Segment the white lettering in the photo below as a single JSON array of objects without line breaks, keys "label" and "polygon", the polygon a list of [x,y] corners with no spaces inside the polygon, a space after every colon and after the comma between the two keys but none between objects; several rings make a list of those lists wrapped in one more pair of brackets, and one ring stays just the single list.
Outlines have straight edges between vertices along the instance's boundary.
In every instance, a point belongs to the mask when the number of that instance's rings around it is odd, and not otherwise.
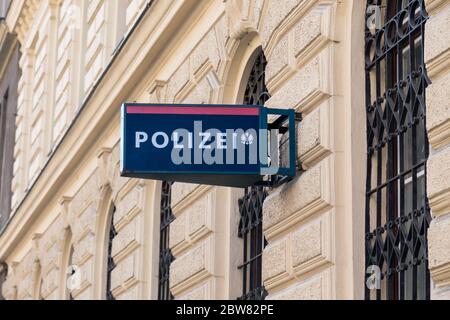
[{"label": "white lettering", "polygon": [[140,144],[146,142],[148,139],[148,134],[144,132],[136,132],[135,137],[135,146],[136,148],[140,148]]},{"label": "white lettering", "polygon": [[221,133],[221,132],[217,134],[217,149],[226,149],[227,145],[226,144],[226,138],[227,134],[225,133]]},{"label": "white lettering", "polygon": [[211,147],[210,145],[206,145],[206,144],[209,140],[211,136],[212,135],[208,132],[200,132],[199,135],[203,138],[199,146],[200,149],[210,149]]},{"label": "white lettering", "polygon": [[[156,132],[152,137],[152,144],[157,148],[161,149],[167,147],[167,146],[169,143],[169,138],[167,134],[163,132]],[[164,140],[162,144],[158,144],[157,139],[160,135],[163,139]]]}]

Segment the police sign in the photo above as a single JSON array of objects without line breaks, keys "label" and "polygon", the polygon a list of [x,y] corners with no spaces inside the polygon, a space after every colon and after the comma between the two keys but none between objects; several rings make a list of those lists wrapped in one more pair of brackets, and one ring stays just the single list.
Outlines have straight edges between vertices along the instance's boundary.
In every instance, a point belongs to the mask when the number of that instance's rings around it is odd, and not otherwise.
[{"label": "police sign", "polygon": [[[277,134],[271,133],[267,123],[268,109],[261,106],[227,105],[171,105],[130,103],[122,105],[121,124],[122,135],[121,144],[121,176],[216,185],[242,187],[251,185],[260,181],[264,175],[269,173],[296,174],[289,168],[278,168],[278,148],[274,148]],[[269,161],[269,155],[277,153],[277,161]],[[289,110],[281,110],[283,114],[294,113]]]}]

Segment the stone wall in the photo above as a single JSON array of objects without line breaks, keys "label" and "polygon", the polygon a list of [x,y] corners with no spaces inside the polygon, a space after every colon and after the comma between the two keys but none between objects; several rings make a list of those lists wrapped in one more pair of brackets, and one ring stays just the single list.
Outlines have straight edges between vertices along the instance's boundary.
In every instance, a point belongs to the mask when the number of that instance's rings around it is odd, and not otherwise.
[{"label": "stone wall", "polygon": [[[263,278],[265,286],[269,293],[269,299],[326,299],[332,297],[333,287],[333,225],[334,215],[332,194],[333,158],[331,117],[333,112],[333,93],[330,85],[333,67],[330,28],[333,24],[333,16],[337,3],[332,1],[322,2],[305,1],[297,3],[290,1],[288,6],[278,6],[275,1],[270,3],[262,34],[268,60],[267,72],[268,89],[272,96],[266,105],[276,107],[295,108],[298,112],[302,112],[304,120],[299,126],[298,135],[298,156],[304,172],[290,183],[272,191],[264,203],[263,218],[265,235],[269,245],[265,248],[263,258]],[[275,31],[269,32],[268,26],[272,26]]]},{"label": "stone wall", "polygon": [[427,189],[433,220],[428,231],[429,265],[433,283],[432,292],[432,299],[450,299],[450,240],[450,135],[450,89],[449,85],[450,75],[450,3],[444,0],[427,0],[426,5],[430,18],[426,25],[425,42],[425,60],[429,77],[432,82],[427,91],[427,127],[430,144],[430,155],[427,167]]}]

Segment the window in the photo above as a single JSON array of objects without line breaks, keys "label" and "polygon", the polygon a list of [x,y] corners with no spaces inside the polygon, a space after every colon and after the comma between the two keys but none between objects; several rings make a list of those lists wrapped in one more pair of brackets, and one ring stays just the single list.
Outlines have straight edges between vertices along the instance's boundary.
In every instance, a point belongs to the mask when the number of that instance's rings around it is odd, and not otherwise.
[{"label": "window", "polygon": [[[424,46],[424,31],[427,18],[424,1],[410,0],[369,0],[365,40],[366,76],[367,142],[368,146],[366,194],[366,268],[377,266],[381,273],[379,289],[369,289],[366,285],[366,298],[379,300],[430,299],[430,286],[427,251],[427,230],[431,219],[426,192],[426,163],[428,156],[428,144],[425,123],[426,119],[425,90],[429,83],[426,73],[423,56]],[[378,8],[381,20],[378,28],[369,26],[374,8]]]},{"label": "window", "polygon": [[[6,133],[6,120],[7,116],[8,100],[8,92],[6,92],[3,98],[0,102],[0,153],[2,157],[5,155]],[[0,177],[3,173],[3,162],[4,162],[2,158],[0,158]],[[2,180],[4,179],[0,179],[0,191],[2,191]]]},{"label": "window", "polygon": [[[72,277],[76,273],[76,269],[75,268],[72,264],[73,264],[73,259],[74,249],[72,245],[71,244],[69,254],[69,258],[67,266],[68,267],[70,272],[67,275],[67,277]],[[67,300],[74,300],[74,299],[71,288],[70,290],[69,290],[67,290]]]},{"label": "window", "polygon": [[118,234],[115,228],[114,223],[114,217],[116,209],[116,208],[113,204],[112,206],[112,210],[110,223],[109,236],[107,256],[107,271],[106,294],[106,299],[109,300],[115,300],[115,298],[112,293],[111,282],[112,277],[112,273],[116,266],[112,255],[112,251],[113,241],[114,239],[117,235]]},{"label": "window", "polygon": [[34,282],[33,297],[32,295],[33,300],[45,300],[42,294],[43,277],[41,264],[39,260],[38,260],[34,262]]},{"label": "window", "polygon": [[[243,282],[243,295],[237,299],[244,300],[264,300],[267,295],[267,293],[262,283],[262,253],[266,243],[263,233],[262,225],[263,213],[262,215],[263,202],[267,194],[263,187],[256,187],[246,188],[244,197],[239,200],[240,221],[238,232],[238,236],[243,239],[243,263],[238,268],[242,270]],[[269,96],[265,83],[265,70],[267,62],[262,50],[260,50],[250,73],[244,96],[244,104],[263,105],[268,100]]]},{"label": "window", "polygon": [[169,240],[170,224],[175,218],[172,212],[171,205],[171,193],[172,183],[165,181],[162,184],[162,190],[160,210],[160,239],[159,262],[159,277],[158,300],[171,300],[173,297],[170,291],[169,281],[170,275],[170,265],[174,259],[169,246]]},{"label": "window", "polygon": [[10,0],[0,0],[0,18],[2,18],[6,17],[10,3]]},{"label": "window", "polygon": [[72,233],[70,228],[67,228],[65,232],[64,248],[63,250],[62,263],[63,267],[61,270],[62,281],[60,285],[61,285],[63,291],[62,298],[66,300],[74,300],[73,294],[73,290],[76,290],[77,280],[81,280],[75,276],[76,270],[76,266],[73,265],[73,261],[74,249],[72,242]]},{"label": "window", "polygon": [[2,262],[1,264],[0,262],[0,301],[3,300],[5,300],[5,298],[2,291],[3,289],[3,284],[5,283],[8,273],[8,266],[6,263]]}]

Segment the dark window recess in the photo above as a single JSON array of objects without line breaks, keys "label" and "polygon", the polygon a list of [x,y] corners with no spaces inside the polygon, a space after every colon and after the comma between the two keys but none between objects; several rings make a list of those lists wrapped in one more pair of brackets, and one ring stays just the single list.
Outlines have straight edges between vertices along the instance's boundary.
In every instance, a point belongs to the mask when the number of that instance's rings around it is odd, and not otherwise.
[{"label": "dark window recess", "polygon": [[[381,289],[370,289],[366,285],[366,299],[389,300],[430,299],[430,282],[427,251],[427,230],[431,219],[426,192],[426,163],[429,151],[426,130],[426,118],[425,91],[430,82],[427,77],[423,57],[425,24],[428,18],[423,1],[403,0],[369,0],[366,21],[365,44],[367,136],[368,153],[366,191],[365,239],[366,253],[366,268],[377,266],[381,272]],[[369,24],[378,20],[373,18],[374,8],[378,8],[380,15],[378,28]]]},{"label": "dark window recess", "polygon": [[0,301],[3,300],[5,300],[5,298],[2,291],[3,290],[2,286],[3,284],[6,280],[8,273],[8,266],[7,264],[2,262],[1,264],[0,262]]},{"label": "dark window recess", "polygon": [[[6,132],[7,111],[8,105],[8,91],[6,91],[0,102],[0,176],[4,175],[3,170],[3,157],[5,153],[5,145],[7,141]],[[3,179],[0,179],[0,191],[2,191],[3,183]],[[0,208],[0,210],[9,210],[5,208],[4,208]],[[4,213],[0,211],[0,215]]]},{"label": "dark window recess", "polygon": [[[240,219],[238,232],[238,236],[243,239],[243,263],[238,268],[242,271],[243,283],[243,293],[239,300],[264,300],[267,295],[267,292],[262,283],[262,253],[266,243],[263,233],[262,225],[263,213],[263,203],[267,195],[264,187],[254,186],[255,187],[246,188],[244,197],[239,200],[239,204]],[[244,96],[244,104],[255,105],[263,105],[270,97],[265,84],[265,70],[267,62],[262,49],[257,57],[250,73]]]},{"label": "dark window recess", "polygon": [[114,217],[116,209],[116,208],[113,204],[112,210],[110,226],[109,235],[108,249],[107,256],[107,272],[106,295],[106,299],[109,300],[115,300],[115,298],[112,293],[111,283],[112,275],[113,270],[116,268],[116,265],[113,258],[112,253],[113,240],[117,235],[118,234],[115,228],[114,223]]},{"label": "dark window recess", "polygon": [[160,216],[160,239],[159,262],[159,277],[158,300],[171,300],[173,297],[170,291],[169,281],[170,273],[170,265],[174,259],[169,246],[169,230],[170,224],[175,218],[172,212],[171,205],[171,194],[172,182],[163,181],[162,186],[161,207]]},{"label": "dark window recess", "polygon": [[[6,138],[6,109],[8,106],[8,94],[7,92],[3,98],[2,96],[2,101],[0,101],[0,154],[2,155],[0,159],[0,176],[2,175],[3,171],[3,160],[4,146]],[[2,189],[2,181],[0,178],[0,192]]]},{"label": "dark window recess", "polygon": [[[73,260],[74,250],[73,244],[70,248],[69,256],[68,267],[72,268],[71,269],[71,274],[67,277],[70,277],[74,275],[75,274],[75,270],[72,264],[73,264]],[[68,300],[75,300],[73,296],[72,292],[69,288],[68,290]]]}]

